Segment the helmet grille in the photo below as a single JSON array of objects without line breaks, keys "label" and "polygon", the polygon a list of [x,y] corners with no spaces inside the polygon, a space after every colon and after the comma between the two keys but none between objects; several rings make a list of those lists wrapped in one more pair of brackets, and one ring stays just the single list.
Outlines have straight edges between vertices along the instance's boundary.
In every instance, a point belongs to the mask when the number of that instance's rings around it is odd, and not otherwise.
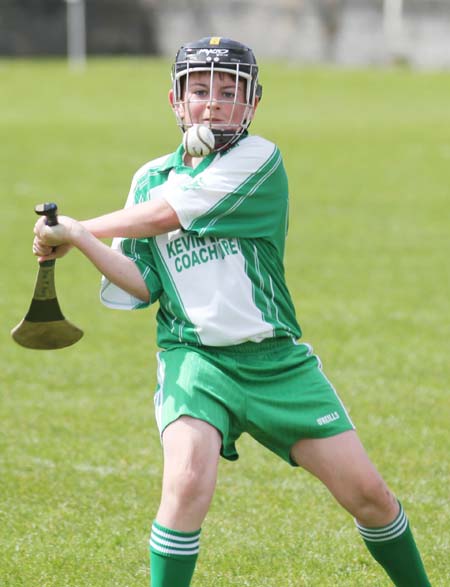
[{"label": "helmet grille", "polygon": [[[185,103],[185,91],[189,84],[190,77],[193,72],[209,72],[209,80],[210,92],[205,102],[212,104],[212,91],[217,74],[224,73],[235,77],[236,91],[229,122],[221,128],[216,128],[212,122],[210,126],[216,137],[216,150],[223,150],[238,140],[248,127],[252,119],[257,100],[261,97],[262,89],[258,82],[258,68],[255,57],[251,49],[242,44],[232,40],[219,37],[208,37],[185,45],[178,51],[172,70],[174,109],[178,125],[184,133],[193,123],[190,118],[180,114],[185,108],[189,111],[189,102]],[[237,102],[239,80],[245,80],[244,101]],[[235,114],[238,108],[242,110],[242,115],[237,123]]]}]

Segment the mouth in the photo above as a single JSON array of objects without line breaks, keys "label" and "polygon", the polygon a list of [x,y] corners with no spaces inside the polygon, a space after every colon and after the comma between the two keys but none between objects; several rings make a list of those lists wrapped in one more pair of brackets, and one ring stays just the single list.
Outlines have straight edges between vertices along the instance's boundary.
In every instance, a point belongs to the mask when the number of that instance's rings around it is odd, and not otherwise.
[{"label": "mouth", "polygon": [[206,125],[207,126],[222,125],[226,124],[226,121],[223,120],[218,118],[206,118],[208,119],[203,119],[202,123]]}]

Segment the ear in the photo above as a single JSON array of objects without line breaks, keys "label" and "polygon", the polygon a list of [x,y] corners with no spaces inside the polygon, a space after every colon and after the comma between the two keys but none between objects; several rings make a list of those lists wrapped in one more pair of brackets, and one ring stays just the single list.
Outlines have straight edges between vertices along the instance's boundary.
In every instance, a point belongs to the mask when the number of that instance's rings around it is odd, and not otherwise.
[{"label": "ear", "polygon": [[173,110],[174,108],[174,93],[172,87],[169,91],[168,96],[169,103]]},{"label": "ear", "polygon": [[178,116],[182,119],[184,119],[184,110],[183,105],[184,104],[180,103],[175,104],[174,94],[173,89],[170,89],[168,95],[168,100],[170,105],[172,109],[175,113]]},{"label": "ear", "polygon": [[253,108],[251,110],[251,115],[250,120],[251,122],[254,118],[259,102],[260,102],[260,98],[256,96],[255,99]]}]

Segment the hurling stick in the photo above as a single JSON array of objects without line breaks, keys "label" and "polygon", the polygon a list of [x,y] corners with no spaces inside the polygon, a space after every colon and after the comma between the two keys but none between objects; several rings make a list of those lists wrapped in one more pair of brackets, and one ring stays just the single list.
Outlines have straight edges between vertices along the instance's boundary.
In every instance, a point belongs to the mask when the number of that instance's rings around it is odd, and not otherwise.
[{"label": "hurling stick", "polygon": [[[32,349],[47,350],[63,348],[76,343],[83,335],[83,331],[64,318],[58,302],[55,286],[55,260],[40,262],[33,296],[29,310],[25,317],[11,332],[13,339],[21,346]],[[46,225],[53,226],[58,225],[57,216],[57,206],[53,203],[45,203],[35,207],[35,212],[40,215],[46,215]]]}]

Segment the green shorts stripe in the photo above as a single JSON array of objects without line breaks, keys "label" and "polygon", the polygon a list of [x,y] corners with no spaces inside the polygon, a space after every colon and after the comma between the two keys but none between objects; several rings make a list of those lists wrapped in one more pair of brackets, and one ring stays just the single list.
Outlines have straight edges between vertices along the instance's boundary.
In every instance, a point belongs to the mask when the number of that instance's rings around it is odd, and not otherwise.
[{"label": "green shorts stripe", "polygon": [[236,441],[244,432],[291,464],[290,453],[292,447],[299,439],[329,437],[354,428],[350,418],[336,391],[323,372],[320,360],[313,352],[310,345],[284,338],[227,347],[205,347],[189,345],[179,345],[158,353],[158,385],[155,395],[155,413],[160,433],[171,423],[184,414],[206,421],[219,430],[222,436],[222,456],[230,460],[238,459]]}]

